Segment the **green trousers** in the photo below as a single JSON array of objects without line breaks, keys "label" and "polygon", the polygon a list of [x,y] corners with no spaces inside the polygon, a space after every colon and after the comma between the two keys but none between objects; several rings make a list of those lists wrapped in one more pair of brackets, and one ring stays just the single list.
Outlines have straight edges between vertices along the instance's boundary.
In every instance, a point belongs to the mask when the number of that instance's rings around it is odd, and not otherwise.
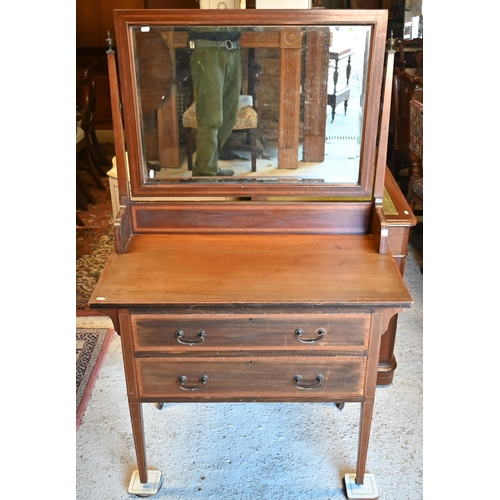
[{"label": "green trousers", "polygon": [[196,159],[193,168],[193,176],[202,175],[216,175],[218,171],[218,157],[219,153],[235,125],[237,114],[242,81],[241,49],[229,50],[224,48],[208,47],[194,48],[190,62],[196,105],[196,114],[198,125],[196,132]]}]

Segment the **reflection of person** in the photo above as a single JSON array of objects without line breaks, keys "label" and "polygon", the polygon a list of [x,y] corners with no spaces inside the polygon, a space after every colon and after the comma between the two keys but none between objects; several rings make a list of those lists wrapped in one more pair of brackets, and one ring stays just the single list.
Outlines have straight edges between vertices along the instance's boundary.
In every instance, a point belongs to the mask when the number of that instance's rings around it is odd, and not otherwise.
[{"label": "reflection of person", "polygon": [[234,174],[233,170],[218,168],[218,158],[221,150],[235,125],[242,82],[241,51],[239,40],[241,32],[235,28],[225,27],[197,27],[190,30],[190,47],[194,48],[191,57],[190,64],[196,104],[196,114],[198,125],[196,132],[196,159],[193,168],[193,176],[230,176]]}]

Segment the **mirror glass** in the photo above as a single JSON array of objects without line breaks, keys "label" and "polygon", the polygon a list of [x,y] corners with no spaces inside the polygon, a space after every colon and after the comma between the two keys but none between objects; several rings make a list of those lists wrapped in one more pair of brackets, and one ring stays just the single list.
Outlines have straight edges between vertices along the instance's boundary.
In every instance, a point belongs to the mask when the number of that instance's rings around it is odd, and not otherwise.
[{"label": "mirror glass", "polygon": [[142,26],[130,27],[136,90],[135,94],[142,151],[142,174],[144,184],[227,182],[232,183],[289,183],[355,185],[359,182],[366,94],[366,83],[371,30],[370,25],[308,26]]}]

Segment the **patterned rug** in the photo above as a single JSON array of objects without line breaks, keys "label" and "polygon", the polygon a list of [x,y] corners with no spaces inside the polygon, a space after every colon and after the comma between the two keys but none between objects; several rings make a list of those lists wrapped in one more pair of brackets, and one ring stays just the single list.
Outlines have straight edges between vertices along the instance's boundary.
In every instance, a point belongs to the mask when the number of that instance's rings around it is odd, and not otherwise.
[{"label": "patterned rug", "polygon": [[76,329],[76,429],[78,429],[100,368],[106,353],[114,332],[113,330],[104,328],[105,329]]},{"label": "patterned rug", "polygon": [[[76,229],[76,311],[88,309],[87,303],[100,276],[107,260],[113,249],[113,218],[111,197],[109,187],[109,180],[107,176],[100,178],[107,189],[103,191],[96,188],[88,175],[88,187],[96,202],[95,204],[87,203],[87,210],[77,212],[85,225]],[[111,159],[114,154],[114,144],[101,144],[106,156]],[[85,171],[82,175],[87,175]]]},{"label": "patterned rug", "polygon": [[76,310],[84,310],[88,309],[88,301],[95,287],[107,260],[113,249],[114,241],[112,231],[112,220],[110,226],[110,230],[95,241],[90,253],[78,259],[76,265]]}]

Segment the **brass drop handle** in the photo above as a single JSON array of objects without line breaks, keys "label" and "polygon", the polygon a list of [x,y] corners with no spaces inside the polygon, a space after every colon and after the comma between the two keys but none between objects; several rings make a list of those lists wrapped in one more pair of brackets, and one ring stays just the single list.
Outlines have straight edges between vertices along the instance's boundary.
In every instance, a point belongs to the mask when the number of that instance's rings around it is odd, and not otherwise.
[{"label": "brass drop handle", "polygon": [[199,380],[202,384],[201,386],[188,386],[190,387],[183,385],[187,382],[188,378],[184,375],[180,375],[178,378],[179,384],[180,389],[188,391],[195,391],[204,389],[206,387],[208,379],[208,376],[204,375],[200,375]]},{"label": "brass drop handle", "polygon": [[176,338],[179,343],[184,345],[188,345],[192,346],[193,345],[202,344],[204,341],[206,336],[206,332],[203,330],[199,330],[198,333],[198,340],[182,340],[185,334],[183,330],[177,330],[175,333]]},{"label": "brass drop handle", "polygon": [[307,382],[301,383],[303,377],[299,374],[295,374],[293,378],[294,384],[298,389],[305,390],[315,390],[321,388],[323,384],[324,380],[324,376],[321,374],[317,374],[314,378],[314,382],[306,383]]},{"label": "brass drop handle", "polygon": [[318,328],[315,333],[319,336],[318,337],[313,339],[303,339],[302,336],[305,332],[301,329],[296,329],[295,334],[297,340],[303,343],[313,343],[321,341],[324,337],[326,330],[322,328]]}]

